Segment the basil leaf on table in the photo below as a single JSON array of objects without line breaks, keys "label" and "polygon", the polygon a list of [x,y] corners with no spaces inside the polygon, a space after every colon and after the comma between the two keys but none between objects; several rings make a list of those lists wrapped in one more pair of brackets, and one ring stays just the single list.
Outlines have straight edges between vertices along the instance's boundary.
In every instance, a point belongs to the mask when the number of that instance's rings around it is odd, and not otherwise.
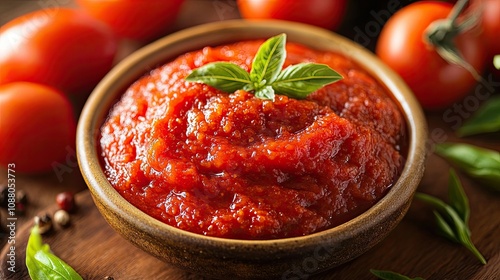
[{"label": "basil leaf on table", "polygon": [[450,171],[448,189],[450,204],[447,204],[438,198],[422,193],[417,192],[414,197],[432,206],[435,210],[433,211],[435,216],[436,224],[440,233],[449,240],[461,244],[469,250],[482,264],[486,264],[486,260],[472,242],[471,237],[471,233],[468,225],[468,221],[470,209],[467,198],[460,182],[455,172],[451,169]]},{"label": "basil leaf on table", "polygon": [[380,279],[387,280],[425,280],[425,279],[420,277],[412,278],[411,278],[395,272],[389,271],[378,270],[370,269],[370,272],[376,276]]},{"label": "basil leaf on table", "polygon": [[485,102],[484,105],[473,115],[471,119],[467,121],[464,125],[457,130],[457,135],[461,137],[479,134],[483,133],[487,133],[500,131],[500,97],[494,97]]},{"label": "basil leaf on table", "polygon": [[292,65],[283,70],[272,85],[276,91],[291,97],[297,98],[299,99],[307,97],[310,93],[315,91],[324,86],[342,79],[341,75],[333,70],[328,66],[323,64],[307,63],[299,63],[301,64]]},{"label": "basil leaf on table", "polygon": [[38,225],[35,225],[31,231],[26,250],[26,264],[30,276],[32,280],[43,280],[47,279],[56,280],[79,280],[83,278],[71,267],[51,252],[48,244],[43,244],[41,234],[40,236]]},{"label": "basil leaf on table", "polygon": [[[448,223],[444,218],[438,211],[434,210],[433,213],[435,217],[435,221],[440,233],[441,234],[446,238],[454,242],[459,243],[459,241],[456,237],[456,234],[454,233],[454,229],[452,229]],[[422,198],[425,199],[425,198],[426,197]]]},{"label": "basil leaf on table", "polygon": [[286,48],[285,50],[286,37],[285,33],[271,38],[266,41],[261,45],[252,62],[252,68],[250,72],[250,79],[260,85],[262,82],[265,86],[272,84],[282,69],[286,56]]},{"label": "basil leaf on table", "polygon": [[453,169],[450,169],[449,181],[448,194],[450,204],[453,209],[457,212],[464,223],[468,224],[470,213],[469,202],[464,190],[463,189],[460,181],[456,173]]},{"label": "basil leaf on table", "polygon": [[225,62],[216,62],[207,64],[202,67],[195,69],[191,74],[186,77],[186,81],[201,82],[226,92],[232,93],[239,89],[243,89],[246,85],[251,85],[250,77],[248,73],[236,64]]},{"label": "basil leaf on table", "polygon": [[280,34],[265,41],[259,48],[253,60],[251,69],[249,73],[235,64],[226,62],[216,62],[207,64],[192,71],[186,78],[187,81],[204,83],[225,92],[232,93],[240,89],[254,93],[257,98],[270,100],[274,100],[275,93],[279,93],[294,98],[301,99],[306,97],[313,92],[326,85],[342,79],[342,76],[327,65],[323,64],[309,63],[301,63],[296,65],[292,65],[282,70],[286,57],[286,34]]},{"label": "basil leaf on table", "polygon": [[493,190],[500,191],[500,152],[483,148],[468,144],[456,143],[442,143],[435,146],[435,153],[444,158],[450,162],[469,176],[477,180]]}]

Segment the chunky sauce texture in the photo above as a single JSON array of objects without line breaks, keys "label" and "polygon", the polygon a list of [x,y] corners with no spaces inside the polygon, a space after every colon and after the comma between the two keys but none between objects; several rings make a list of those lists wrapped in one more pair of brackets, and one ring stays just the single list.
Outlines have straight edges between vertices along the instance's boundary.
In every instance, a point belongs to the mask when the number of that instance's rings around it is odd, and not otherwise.
[{"label": "chunky sauce texture", "polygon": [[192,70],[210,62],[229,61],[237,64],[249,71],[254,56],[263,40],[242,42],[190,52],[152,71],[129,87],[111,111],[101,130],[100,145],[105,173],[110,182],[123,197],[150,216],[183,230],[210,236],[239,239],[270,239],[301,236],[334,227],[362,213],[384,196],[398,177],[404,162],[401,149],[405,140],[405,124],[402,115],[383,87],[355,63],[338,54],[313,50],[298,44],[288,43],[286,65],[308,61],[327,64],[343,75],[344,79],[319,90],[304,100],[298,100],[277,94],[275,102],[256,98],[253,94],[240,90],[233,94],[225,93],[203,84],[185,82],[185,78]]}]

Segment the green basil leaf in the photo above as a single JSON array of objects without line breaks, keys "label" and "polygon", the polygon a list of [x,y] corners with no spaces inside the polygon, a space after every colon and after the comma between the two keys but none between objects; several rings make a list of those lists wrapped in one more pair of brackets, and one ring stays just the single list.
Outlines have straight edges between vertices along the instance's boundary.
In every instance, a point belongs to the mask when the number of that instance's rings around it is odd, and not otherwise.
[{"label": "green basil leaf", "polygon": [[455,234],[458,240],[458,242],[468,249],[482,264],[487,264],[485,259],[472,242],[470,236],[470,231],[467,224],[461,220],[457,212],[451,207],[446,207],[446,214],[452,219],[454,228]]},{"label": "green basil leaf", "polygon": [[342,79],[342,76],[328,66],[323,64],[307,63],[299,63],[301,64],[292,65],[283,70],[272,85],[276,92],[278,92],[294,98],[304,98],[311,93],[326,85]]},{"label": "green basil leaf", "polygon": [[380,270],[370,269],[370,272],[376,276],[381,279],[388,280],[424,280],[424,278],[418,277],[414,278],[410,278],[401,274],[395,272],[389,271]]},{"label": "green basil leaf", "polygon": [[252,68],[250,72],[250,80],[255,84],[260,84],[269,85],[273,83],[282,69],[286,56],[286,50],[285,46],[286,42],[286,34],[280,34],[267,40],[260,46],[258,51],[256,54],[252,63]]},{"label": "green basil leaf", "polygon": [[494,58],[493,62],[495,67],[495,68],[500,70],[500,55],[495,55]]},{"label": "green basil leaf", "polygon": [[[415,197],[434,206],[440,214],[444,215],[444,217],[440,215],[437,218],[437,222],[440,229],[443,234],[453,242],[457,242],[461,244],[469,250],[482,264],[487,264],[485,259],[472,242],[470,236],[470,231],[466,223],[462,221],[458,213],[450,206],[438,199],[428,195],[420,193],[416,193]],[[450,230],[445,227],[441,227],[443,223],[447,224],[449,228],[453,231],[453,235],[446,232]]]},{"label": "green basil leaf", "polygon": [[[456,227],[457,236],[460,243],[470,251],[483,265],[487,263],[484,257],[475,246],[473,243],[471,239],[469,227],[463,223],[457,222],[460,220],[457,220],[455,225]],[[453,218],[458,219],[458,215]]]},{"label": "green basil leaf", "polygon": [[273,100],[274,102],[275,94],[274,90],[271,86],[267,86],[257,90],[256,89],[255,96],[261,99]]},{"label": "green basil leaf", "polygon": [[459,243],[459,241],[455,234],[453,230],[448,223],[439,212],[435,211],[433,211],[438,228],[440,231],[440,233],[448,239],[454,242]]},{"label": "green basil leaf", "polygon": [[37,224],[32,230],[28,242],[26,250],[26,265],[28,269],[28,272],[32,280],[43,280],[47,279],[60,280],[79,280],[83,278],[71,267],[51,252],[48,244],[42,244],[42,240]]},{"label": "green basil leaf", "polygon": [[435,146],[435,153],[449,161],[469,176],[476,179],[493,190],[500,191],[500,153],[497,151],[478,147],[470,144],[454,143],[442,143]]},{"label": "green basil leaf", "polygon": [[453,208],[449,207],[446,210],[446,214],[452,219],[454,228],[455,234],[458,240],[458,242],[468,249],[483,265],[486,264],[486,260],[478,250],[473,243],[470,236],[471,234],[467,224],[462,220],[456,211],[455,212]]},{"label": "green basil leaf", "polygon": [[479,134],[483,133],[487,133],[500,131],[500,97],[493,97],[488,100],[464,125],[457,130],[457,135],[461,137]]},{"label": "green basil leaf", "polygon": [[[460,217],[453,208],[441,200],[435,197],[422,193],[416,193],[414,197],[426,203],[431,205],[437,211],[434,211],[435,218],[441,233],[452,241],[459,243],[459,239],[456,230],[455,219],[454,221],[453,216]],[[453,234],[449,234],[449,230],[453,230]],[[443,225],[441,225],[446,223],[447,227]]]},{"label": "green basil leaf", "polygon": [[439,199],[430,195],[429,195],[422,193],[418,192],[415,194],[415,198],[420,200],[432,206],[441,213],[443,212],[447,212],[446,208],[449,207],[446,203]]},{"label": "green basil leaf", "polygon": [[228,93],[232,93],[247,86],[252,84],[248,72],[235,64],[226,62],[215,62],[207,64],[192,71],[186,78],[187,81],[196,82],[201,82]]},{"label": "green basil leaf", "polygon": [[469,219],[470,213],[469,202],[461,183],[456,173],[453,169],[450,169],[448,188],[448,192],[450,204],[453,208],[460,216],[461,219],[467,224]]}]

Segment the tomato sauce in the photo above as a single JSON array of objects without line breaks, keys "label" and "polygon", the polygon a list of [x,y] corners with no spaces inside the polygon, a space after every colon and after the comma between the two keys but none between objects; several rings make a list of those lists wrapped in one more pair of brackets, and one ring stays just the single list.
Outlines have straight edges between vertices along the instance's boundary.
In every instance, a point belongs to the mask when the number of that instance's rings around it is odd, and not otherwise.
[{"label": "tomato sauce", "polygon": [[343,76],[342,80],[318,90],[302,101],[277,94],[275,101],[258,99],[251,93],[241,90],[231,94],[222,92],[207,85],[185,81],[185,77],[194,69],[211,62],[230,61],[249,71],[253,57],[263,40],[255,40],[214,47],[206,47],[201,50],[187,53],[152,71],[130,86],[111,111],[101,130],[100,145],[105,173],[110,182],[123,197],[150,216],[178,228],[203,235],[239,239],[269,239],[302,236],[330,228],[349,220],[366,210],[384,196],[398,177],[404,163],[405,120],[384,87],[352,61],[338,54],[314,50],[295,43],[288,43],[285,66],[307,61],[328,64]]}]

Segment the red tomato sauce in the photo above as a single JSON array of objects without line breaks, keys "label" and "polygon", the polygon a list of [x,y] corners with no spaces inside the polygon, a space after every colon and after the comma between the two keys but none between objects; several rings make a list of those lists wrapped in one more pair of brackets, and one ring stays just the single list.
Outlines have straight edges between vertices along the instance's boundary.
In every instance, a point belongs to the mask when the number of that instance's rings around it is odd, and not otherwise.
[{"label": "red tomato sauce", "polygon": [[274,102],[256,98],[253,94],[240,90],[233,94],[225,93],[203,84],[186,82],[185,78],[192,70],[210,62],[229,61],[237,64],[249,71],[253,57],[262,41],[247,41],[190,52],[152,71],[130,86],[111,111],[101,130],[100,145],[105,173],[110,182],[123,197],[150,216],[178,228],[203,235],[237,239],[269,239],[302,236],[330,228],[349,220],[366,210],[384,196],[398,177],[404,163],[405,122],[397,106],[378,82],[352,61],[338,54],[313,50],[298,44],[288,43],[285,66],[307,61],[327,64],[343,75],[344,79],[321,89],[301,101],[278,94]]}]

